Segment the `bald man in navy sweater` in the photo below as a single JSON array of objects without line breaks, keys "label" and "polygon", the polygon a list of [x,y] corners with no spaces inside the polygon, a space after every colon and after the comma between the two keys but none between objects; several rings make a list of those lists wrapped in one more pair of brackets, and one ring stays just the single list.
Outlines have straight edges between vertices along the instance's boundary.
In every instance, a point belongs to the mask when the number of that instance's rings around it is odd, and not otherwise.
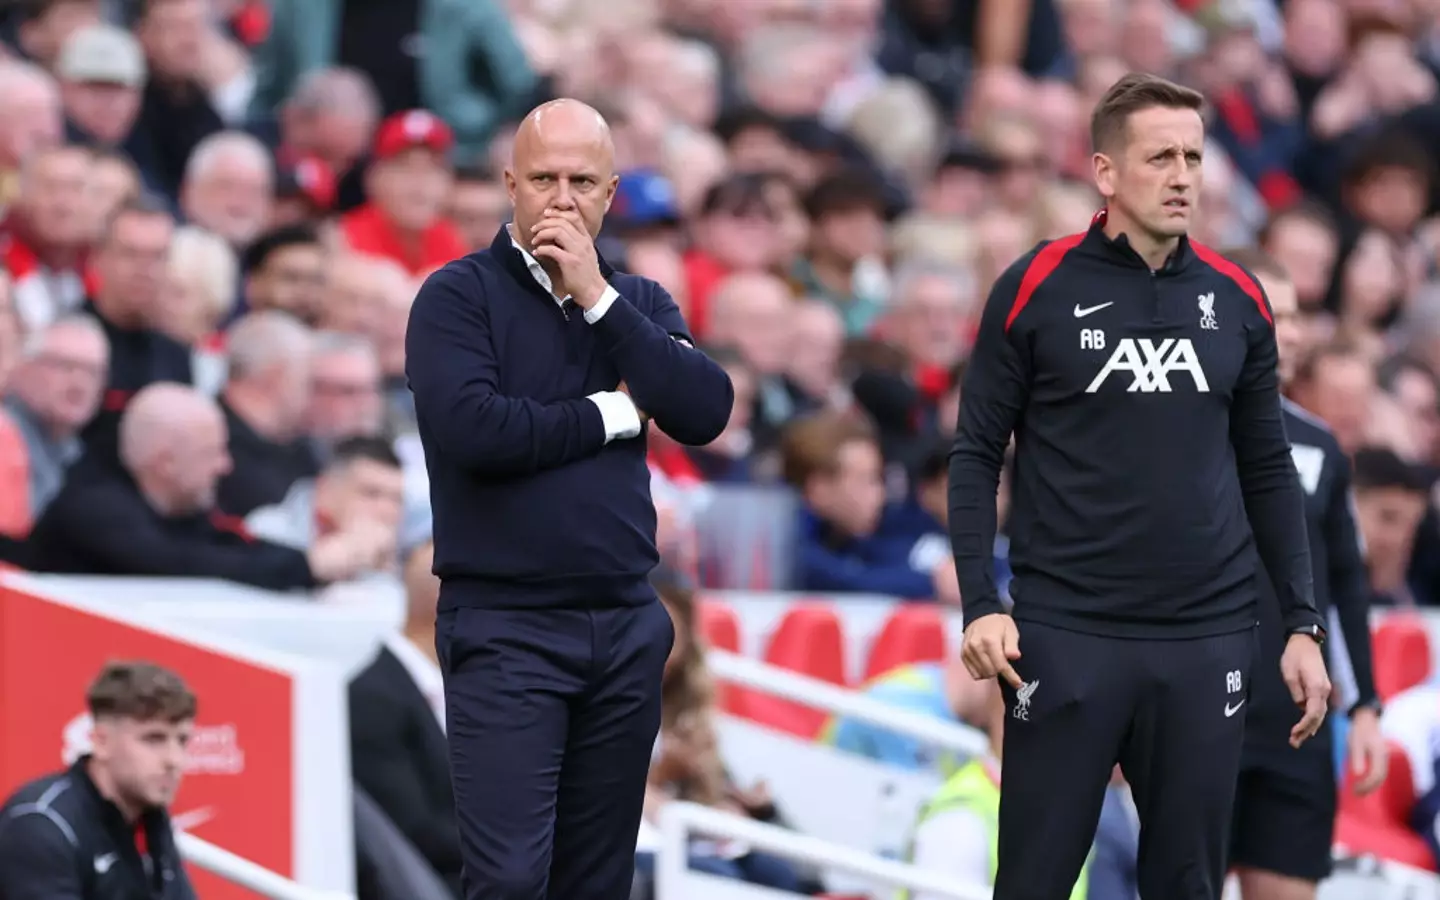
[{"label": "bald man in navy sweater", "polygon": [[735,395],[725,371],[696,349],[674,300],[654,281],[616,272],[600,259],[593,244],[618,183],[609,128],[595,109],[563,99],[532,110],[519,129],[506,185],[516,213],[489,248],[452,262],[428,278],[414,301],[407,336],[407,370],[429,473],[434,517],[434,571],[442,580],[435,647],[444,679],[448,738],[468,900],[620,900],[628,897],[648,765],[660,722],[660,678],[675,632],[647,579],[658,560],[644,427],[649,419],[677,441],[698,447],[716,439],[728,421]]}]

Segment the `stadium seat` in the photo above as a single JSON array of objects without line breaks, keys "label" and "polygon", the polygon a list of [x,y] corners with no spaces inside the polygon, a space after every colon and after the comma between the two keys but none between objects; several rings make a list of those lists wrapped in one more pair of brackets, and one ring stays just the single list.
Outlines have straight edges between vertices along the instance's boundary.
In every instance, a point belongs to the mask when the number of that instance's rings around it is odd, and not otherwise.
[{"label": "stadium seat", "polygon": [[1373,631],[1372,642],[1376,688],[1383,701],[1404,690],[1424,681],[1430,676],[1432,668],[1431,650],[1426,630],[1419,620],[1410,616],[1397,615],[1388,617]]},{"label": "stadium seat", "polygon": [[740,653],[740,634],[739,619],[734,609],[722,600],[705,597],[698,602],[699,616],[698,629],[707,646],[735,653]]},{"label": "stadium seat", "polygon": [[864,676],[867,681],[882,675],[900,666],[920,662],[938,662],[945,658],[947,650],[945,620],[942,612],[935,604],[921,603],[905,603],[897,606],[879,632],[870,648]]},{"label": "stadium seat", "polygon": [[[838,685],[847,684],[842,627],[838,614],[826,604],[802,601],[791,607],[782,618],[769,641],[764,658],[768,663]],[[828,717],[825,712],[757,691],[731,686],[726,691],[725,708],[733,714],[747,718],[758,724],[811,740],[821,731]]]},{"label": "stadium seat", "polygon": [[1414,780],[1408,756],[1398,744],[1390,743],[1389,748],[1389,766],[1386,780],[1377,790],[1367,796],[1357,796],[1352,787],[1358,776],[1347,766],[1339,802],[1339,813],[1375,825],[1407,827],[1415,798]]},{"label": "stadium seat", "polygon": [[[741,652],[739,619],[734,609],[722,600],[702,597],[698,601],[698,617],[697,628],[706,646],[737,654]],[[738,688],[717,679],[715,686],[715,701],[721,709],[730,710],[731,696]]]},{"label": "stadium seat", "polygon": [[1377,825],[1343,814],[1336,819],[1335,838],[1336,847],[1351,856],[1371,856],[1427,871],[1436,872],[1435,859],[1425,841],[1408,828]]},{"label": "stadium seat", "polygon": [[1352,789],[1356,775],[1347,768],[1339,800],[1339,809],[1336,822],[1336,842],[1353,854],[1367,854],[1432,871],[1436,869],[1435,859],[1428,846],[1410,827],[1409,820],[1415,797],[1413,777],[1408,757],[1402,748],[1392,743],[1389,747],[1389,768],[1386,780],[1379,789],[1367,796],[1357,796]]}]

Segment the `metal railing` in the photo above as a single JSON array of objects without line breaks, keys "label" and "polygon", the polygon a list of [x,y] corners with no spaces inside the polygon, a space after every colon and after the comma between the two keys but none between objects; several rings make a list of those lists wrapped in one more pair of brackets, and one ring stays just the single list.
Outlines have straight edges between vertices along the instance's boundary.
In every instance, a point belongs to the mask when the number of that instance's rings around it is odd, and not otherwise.
[{"label": "metal railing", "polygon": [[861,720],[872,725],[909,736],[928,744],[968,756],[980,755],[987,751],[990,742],[982,732],[969,726],[897,708],[853,690],[841,687],[747,657],[712,648],[705,653],[708,666],[717,679],[757,690],[823,710],[837,716]]},{"label": "metal railing", "polygon": [[988,887],[958,884],[955,880],[905,863],[889,860],[834,843],[759,822],[749,818],[687,802],[673,801],[665,805],[661,815],[661,847],[657,859],[657,900],[686,900],[689,837],[696,831],[710,837],[740,841],[775,855],[846,873],[872,882],[954,900],[991,900],[992,892]]},{"label": "metal railing", "polygon": [[301,885],[231,852],[189,834],[177,833],[176,840],[182,856],[191,863],[236,885],[261,895],[269,900],[356,900],[353,894],[315,889]]}]

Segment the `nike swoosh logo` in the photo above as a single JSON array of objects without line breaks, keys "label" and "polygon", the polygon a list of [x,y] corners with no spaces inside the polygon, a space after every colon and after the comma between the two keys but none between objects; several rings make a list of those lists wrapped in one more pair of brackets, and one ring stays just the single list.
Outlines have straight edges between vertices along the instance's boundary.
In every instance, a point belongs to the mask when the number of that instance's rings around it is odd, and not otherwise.
[{"label": "nike swoosh logo", "polygon": [[1074,316],[1077,318],[1082,318],[1113,305],[1114,301],[1111,301],[1091,307],[1083,308],[1078,304],[1074,307]]},{"label": "nike swoosh logo", "polygon": [[1224,714],[1227,718],[1232,717],[1243,707],[1246,701],[1242,699],[1240,702],[1232,706],[1227,703],[1224,709]]}]

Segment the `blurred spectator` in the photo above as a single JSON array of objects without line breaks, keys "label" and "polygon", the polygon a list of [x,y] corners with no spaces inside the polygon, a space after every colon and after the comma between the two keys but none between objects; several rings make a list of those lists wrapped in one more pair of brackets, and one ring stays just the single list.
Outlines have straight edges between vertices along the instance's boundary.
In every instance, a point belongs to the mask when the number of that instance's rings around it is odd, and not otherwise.
[{"label": "blurred spectator", "polygon": [[885,250],[884,233],[886,205],[880,185],[870,177],[857,171],[847,171],[825,178],[813,188],[805,203],[812,228],[807,256],[797,269],[795,277],[803,293],[825,299],[835,305],[845,321],[848,335],[865,333],[879,316],[889,284],[880,260]]},{"label": "blurred spectator", "polygon": [[344,438],[377,436],[383,428],[384,409],[379,361],[372,344],[364,337],[333,332],[321,332],[315,336],[311,358],[312,396],[305,420],[313,448],[321,460],[328,460],[332,447]]},{"label": "blurred spectator", "polygon": [[237,299],[238,263],[234,252],[224,239],[199,227],[186,225],[176,230],[172,241],[164,296],[167,309],[161,319],[161,330],[183,345],[193,348],[192,367],[194,385],[209,396],[215,396],[225,380],[222,324],[230,319]]},{"label": "blurred spectator", "polygon": [[379,4],[355,0],[273,0],[271,32],[256,54],[257,85],[253,102],[261,113],[275,109],[303,74],[335,64],[352,67],[368,74],[378,90],[383,115],[424,107],[435,112],[455,130],[466,155],[479,153],[501,123],[520,111],[532,99],[537,80],[499,0],[396,0]]},{"label": "blurred spectator", "polygon": [[754,398],[749,427],[757,444],[764,447],[772,447],[780,429],[802,410],[800,397],[785,376],[797,307],[788,286],[777,277],[767,274],[734,274],[718,284],[710,300],[710,321],[707,344],[733,348],[751,374]]},{"label": "blurred spectator", "polygon": [[[455,171],[445,214],[460,232],[465,247],[471,251],[488,246],[500,228],[510,217],[510,205],[503,182],[485,170],[473,167],[462,167]],[[609,216],[613,219],[616,213],[613,207]]]},{"label": "blurred spectator", "polygon": [[796,583],[800,590],[886,594],[911,599],[938,598],[958,605],[958,588],[954,586],[953,559],[939,560],[930,572],[917,572],[908,562],[907,551],[878,534],[886,501],[882,461],[874,428],[865,420],[836,413],[818,413],[793,423],[782,436],[782,454],[785,480],[800,493],[803,504],[798,534]]},{"label": "blurred spectator", "polygon": [[241,261],[244,279],[243,294],[245,305],[253,311],[273,310],[287,313],[313,326],[322,314],[326,284],[326,253],[316,229],[305,225],[292,225],[275,229],[259,236],[245,251]]},{"label": "blurred spectator", "polygon": [[1323,206],[1313,201],[1301,201],[1274,214],[1259,235],[1260,247],[1291,275],[1302,311],[1308,315],[1319,312],[1326,298],[1335,268],[1338,254],[1338,235],[1334,216]]},{"label": "blurred spectator", "polygon": [[[356,437],[339,442],[326,465],[315,479],[296,482],[280,503],[256,509],[245,517],[246,527],[257,537],[304,551],[313,547],[320,540],[357,523],[368,523],[386,535],[392,549],[397,542],[404,504],[404,481],[399,460],[389,442],[379,438]],[[375,571],[384,572],[394,568],[394,559],[382,559],[371,563]]]},{"label": "blurred spectator", "polygon": [[[725,809],[762,820],[777,821],[777,812],[762,783],[742,790],[730,782],[720,756],[717,738],[714,686],[705,664],[704,649],[697,626],[696,598],[686,579],[662,566],[651,578],[673,622],[675,637],[662,680],[662,721],[646,789],[645,818],[655,825],[666,801],[677,799]],[[692,869],[775,889],[802,893],[801,874],[787,861],[733,842],[697,838],[690,843],[689,862]],[[637,860],[637,865],[653,867],[653,860]]]},{"label": "blurred spectator", "polygon": [[268,151],[256,138],[243,132],[217,131],[200,141],[186,163],[180,197],[181,210],[189,221],[222,237],[239,252],[249,245],[268,226],[274,186],[274,167]]},{"label": "blurred spectator", "polygon": [[100,22],[103,4],[102,0],[34,0],[10,5],[18,11],[15,31],[10,42],[24,57],[48,69],[55,64],[69,38],[75,33]]},{"label": "blurred spectator", "polygon": [[214,27],[209,19],[208,0],[144,0],[140,5],[135,31],[145,53],[148,75],[136,130],[148,144],[137,160],[149,181],[170,197],[177,197],[194,153],[204,139],[226,127],[206,87],[208,54]]},{"label": "blurred spectator", "polygon": [[[987,724],[983,701],[977,709],[977,691],[980,698],[988,698],[988,689],[969,675],[957,654],[944,663],[916,663],[904,665],[878,675],[864,686],[863,695],[886,705],[949,722],[959,722],[983,729]],[[859,719],[834,717],[827,724],[819,740],[838,749],[900,769],[949,776],[966,761],[947,752],[939,754],[928,744],[908,736],[871,725]]]},{"label": "blurred spectator", "polygon": [[797,302],[791,317],[791,342],[787,355],[787,364],[784,375],[791,388],[801,396],[800,406],[817,409],[846,409],[850,404],[850,395],[841,371],[840,361],[844,340],[844,322],[832,305],[820,300],[809,299]]},{"label": "blurred spectator", "polygon": [[114,459],[118,421],[134,393],[149,384],[162,381],[190,384],[192,380],[191,350],[158,330],[166,312],[165,283],[175,225],[168,210],[146,198],[123,206],[112,218],[107,232],[96,249],[95,266],[98,281],[90,308],[105,328],[110,347],[110,369],[101,411],[83,433],[87,451]]},{"label": "blurred spectator", "polygon": [[23,537],[62,488],[69,468],[82,454],[81,430],[98,410],[108,368],[109,349],[103,330],[92,317],[72,313],[29,335],[21,361],[10,376],[3,412],[23,437],[25,482],[23,494],[16,499],[28,505],[28,516],[20,529],[5,529],[11,537]]},{"label": "blurred spectator", "polygon": [[230,327],[227,337],[228,377],[218,400],[226,420],[231,468],[221,479],[217,492],[217,506],[228,515],[244,517],[256,509],[280,502],[296,482],[314,476],[318,471],[312,451],[304,439],[312,391],[312,350],[310,333],[301,323],[281,311],[264,310],[247,315]]},{"label": "blurred spectator", "polygon": [[224,417],[215,403],[189,387],[160,383],[141,390],[127,409],[119,427],[119,465],[85,461],[73,468],[66,484],[36,524],[29,538],[30,565],[36,570],[101,575],[141,575],[226,579],[272,590],[310,588],[331,580],[344,580],[390,562],[394,535],[367,521],[343,523],[345,529],[317,541],[308,553],[253,537],[239,520],[219,514],[213,507],[219,479],[229,470]]},{"label": "blurred spectator", "polygon": [[36,151],[22,167],[18,195],[6,221],[7,231],[3,253],[4,263],[14,281],[14,302],[26,329],[40,329],[57,317],[75,310],[84,303],[87,287],[85,265],[87,253],[95,236],[86,203],[87,176],[93,161],[90,152],[78,147],[58,147]]},{"label": "blurred spectator", "polygon": [[35,152],[58,146],[63,140],[63,118],[57,84],[46,71],[28,63],[0,59],[0,207],[8,205],[16,195],[21,168]]},{"label": "blurred spectator", "polygon": [[435,624],[440,582],[432,573],[433,546],[428,540],[407,549],[402,560],[407,605],[401,629],[385,636],[375,660],[354,677],[349,686],[351,760],[354,777],[450,887],[457,898],[462,896],[460,882],[461,861],[445,733],[445,711],[442,677],[435,651]]},{"label": "blurred spectator", "polygon": [[1352,344],[1334,343],[1315,349],[1299,368],[1291,390],[1295,401],[1325,422],[1346,453],[1354,454],[1366,440],[1372,408],[1377,394],[1373,363],[1360,348]]},{"label": "blurred spectator", "polygon": [[730,275],[766,271],[779,262],[775,253],[778,235],[775,211],[767,197],[764,177],[743,174],[718,182],[708,188],[691,227],[691,246],[686,255],[685,262],[690,308],[688,323],[699,341],[717,340],[710,332],[710,300],[717,287]]},{"label": "blurred spectator", "polygon": [[373,154],[365,179],[369,204],[347,214],[340,222],[340,235],[345,247],[359,253],[391,258],[415,276],[425,275],[453,259],[465,255],[470,249],[458,229],[444,215],[453,174],[446,158],[453,145],[453,136],[447,124],[426,110],[409,110],[387,118],[378,129]]},{"label": "blurred spectator", "polygon": [[401,297],[407,302],[413,298],[415,287],[408,271],[391,257],[344,252],[334,254],[329,258],[325,280],[326,287],[316,325],[321,329],[368,337],[373,341],[379,333],[387,310]]},{"label": "blurred spectator", "polygon": [[169,811],[182,782],[197,709],[196,697],[176,673],[145,662],[111,662],[99,674],[85,695],[91,726],[87,751],[61,772],[49,774],[23,785],[0,808],[0,890],[8,897],[102,898],[116,896],[151,896],[163,900],[195,900],[195,893],[179,851]]},{"label": "blurred spectator", "polygon": [[757,375],[736,351],[722,347],[707,350],[708,355],[725,370],[731,380],[735,395],[735,401],[725,428],[715,440],[703,447],[671,446],[667,436],[662,436],[654,455],[670,464],[668,471],[676,472],[671,453],[680,453],[689,464],[680,469],[709,483],[722,484],[745,484],[760,474],[756,468],[755,440],[752,428],[757,390]]},{"label": "blurred spectator", "polygon": [[1401,454],[1409,462],[1424,465],[1440,461],[1440,387],[1435,374],[1424,362],[1404,356],[1394,356],[1377,368],[1377,380],[1386,402],[1394,407],[1398,419],[1403,422],[1409,439]]},{"label": "blurred spectator", "polygon": [[147,74],[144,54],[136,38],[126,30],[108,24],[94,24],[75,32],[66,41],[55,68],[69,137],[73,142],[111,150],[127,147],[134,153],[137,148],[129,144],[140,110]]},{"label": "blurred spectator", "polygon": [[1362,448],[1353,456],[1356,517],[1363,541],[1369,574],[1372,605],[1412,606],[1416,602],[1408,587],[1406,578],[1415,532],[1426,511],[1428,484],[1422,473],[1389,450]]},{"label": "blurred spectator", "polygon": [[341,209],[348,209],[363,202],[362,163],[372,144],[376,127],[381,118],[380,103],[373,84],[363,71],[346,67],[331,67],[308,72],[297,84],[278,111],[277,157],[284,166],[293,166],[303,159],[316,159],[336,183],[336,201]]},{"label": "blurred spectator", "polygon": [[[966,694],[959,709],[966,720],[981,728],[989,739],[988,753],[960,766],[922,808],[911,839],[909,859],[916,866],[952,877],[958,884],[993,885],[997,866],[996,854],[1003,737],[1006,709],[997,682],[992,679],[965,683]],[[1080,900],[1086,897],[1091,862],[1088,858],[1070,898]],[[921,900],[935,896],[921,893]]]},{"label": "blurred spectator", "polygon": [[120,207],[136,200],[139,196],[142,188],[140,171],[124,152],[109,150],[93,151],[89,168],[85,193],[85,201],[92,242],[98,242],[107,229],[111,218]]},{"label": "blurred spectator", "polygon": [[340,186],[332,169],[318,158],[307,156],[288,160],[282,159],[276,175],[274,201],[270,207],[269,228],[277,228],[294,225],[317,224],[331,213],[337,204]]}]

